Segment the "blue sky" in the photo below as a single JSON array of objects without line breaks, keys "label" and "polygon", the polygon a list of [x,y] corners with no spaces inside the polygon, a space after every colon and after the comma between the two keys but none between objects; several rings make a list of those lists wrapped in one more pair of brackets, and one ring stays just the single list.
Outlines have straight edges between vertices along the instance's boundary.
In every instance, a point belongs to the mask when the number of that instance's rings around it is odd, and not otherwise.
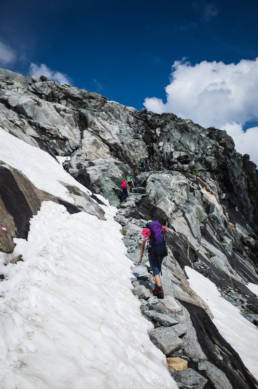
[{"label": "blue sky", "polygon": [[109,98],[140,109],[146,96],[164,97],[163,87],[168,83],[171,66],[175,60],[180,60],[185,57],[194,64],[204,60],[210,61],[237,62],[241,59],[254,59],[258,54],[258,2],[254,0],[240,1],[218,1],[214,2],[198,1],[131,1],[126,3],[119,1],[58,1],[48,2],[27,0],[23,2],[1,0],[0,13],[0,41],[14,49],[20,59],[7,67],[24,73],[28,72],[29,63],[44,64],[67,75],[73,84],[79,87],[100,92]]},{"label": "blue sky", "polygon": [[[224,65],[237,64],[242,60],[254,61],[258,55],[258,0],[226,0],[206,1],[202,0],[152,1],[131,1],[126,3],[119,1],[57,1],[49,2],[27,0],[23,2],[17,0],[13,1],[1,0],[0,11],[0,66],[29,75],[32,62],[35,68],[44,64],[53,72],[59,72],[68,78],[72,84],[90,91],[96,91],[111,99],[138,109],[143,108],[143,103],[149,109],[145,99],[153,96],[166,102],[165,87],[171,83],[171,67],[177,61],[190,64],[191,69],[203,61],[208,63],[221,61]],[[250,109],[247,115],[242,115],[236,123],[246,128],[258,124],[258,116]],[[175,113],[183,116],[184,112],[174,105],[167,104],[161,108],[166,110],[175,109]],[[194,106],[193,111],[185,112],[196,120]],[[212,119],[204,121],[203,125],[213,123]],[[225,81],[226,66],[221,77]],[[243,87],[248,94],[247,83],[243,83]],[[9,58],[6,53],[9,48],[12,54]],[[179,68],[188,71],[190,68]]]}]

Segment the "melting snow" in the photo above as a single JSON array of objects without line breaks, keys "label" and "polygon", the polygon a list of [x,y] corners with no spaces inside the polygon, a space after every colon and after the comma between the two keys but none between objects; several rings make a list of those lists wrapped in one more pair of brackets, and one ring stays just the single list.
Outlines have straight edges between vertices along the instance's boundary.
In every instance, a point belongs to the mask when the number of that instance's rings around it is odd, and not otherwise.
[{"label": "melting snow", "polygon": [[18,239],[14,255],[22,254],[25,261],[15,265],[10,264],[3,269],[8,279],[0,283],[0,293],[2,297],[0,301],[0,362],[0,375],[1,389],[52,389],[139,388],[177,388],[167,370],[164,356],[150,341],[147,332],[152,325],[141,316],[138,301],[131,293],[130,272],[130,262],[126,256],[126,250],[121,240],[120,227],[109,215],[109,221],[103,221],[84,212],[70,215],[63,206],[50,202],[44,202],[40,211],[32,220],[28,241]]},{"label": "melting snow", "polygon": [[258,296],[258,286],[257,284],[249,283],[247,286],[249,289],[251,291]]},{"label": "melting snow", "polygon": [[0,128],[0,160],[21,171],[36,187],[53,195],[61,198],[74,204],[74,201],[64,184],[79,187],[83,192],[90,193],[84,186],[80,184],[70,175],[63,169],[62,165],[47,153],[40,149],[32,146],[22,141]]},{"label": "melting snow", "polygon": [[[126,249],[121,239],[120,225],[113,220],[114,209],[106,205],[106,222],[84,212],[70,215],[64,207],[51,201],[43,203],[37,215],[32,218],[28,240],[16,239],[15,255],[22,254],[24,262],[3,266],[4,254],[0,254],[0,272],[6,275],[6,279],[0,283],[0,389],[105,389],[178,388],[167,370],[165,356],[150,342],[147,331],[153,326],[140,313],[139,302],[132,294],[130,262],[126,255]],[[38,188],[71,201],[68,192],[62,183],[79,186],[83,190],[87,191],[62,169],[62,166],[46,153],[23,142],[0,129],[0,159],[23,172]]]},{"label": "melting snow", "polygon": [[56,156],[56,158],[61,165],[65,162],[68,161],[70,161],[71,157],[70,159],[70,156]]},{"label": "melting snow", "polygon": [[214,317],[213,321],[223,337],[224,337],[239,354],[243,362],[256,378],[258,379],[258,332],[256,327],[242,316],[238,309],[222,297],[221,296],[214,283],[190,267],[186,266],[185,269],[189,279],[190,286],[208,305]]}]

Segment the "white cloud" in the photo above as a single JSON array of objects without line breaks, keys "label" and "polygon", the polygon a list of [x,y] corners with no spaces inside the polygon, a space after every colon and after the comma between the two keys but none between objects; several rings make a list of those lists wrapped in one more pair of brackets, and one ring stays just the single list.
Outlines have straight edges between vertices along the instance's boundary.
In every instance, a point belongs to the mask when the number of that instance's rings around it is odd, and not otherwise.
[{"label": "white cloud", "polygon": [[144,105],[147,109],[158,113],[167,112],[171,112],[183,118],[189,118],[205,127],[213,126],[219,128],[226,128],[235,141],[237,150],[241,152],[250,154],[252,160],[257,162],[258,148],[258,127],[251,128],[245,133],[241,130],[244,123],[258,120],[258,58],[255,60],[242,60],[237,64],[225,64],[222,62],[210,62],[204,61],[195,65],[182,61],[177,61],[173,64],[170,84],[165,88],[168,100],[164,103],[161,99],[154,97],[145,99]]},{"label": "white cloud", "polygon": [[251,156],[251,160],[256,163],[257,167],[258,165],[258,127],[254,127],[250,128],[245,132],[244,132],[242,127],[240,124],[236,123],[229,123],[224,126],[224,128],[227,132],[234,140],[237,151],[243,154],[248,154]]},{"label": "white cloud", "polygon": [[13,63],[16,59],[16,54],[14,50],[0,41],[0,64],[5,65],[7,65]]},{"label": "white cloud", "polygon": [[43,64],[39,65],[39,66],[34,63],[31,63],[30,65],[30,69],[29,74],[32,76],[40,77],[42,75],[46,76],[48,78],[61,84],[71,84],[71,83],[68,77],[64,74],[60,72],[51,70],[47,65]]}]

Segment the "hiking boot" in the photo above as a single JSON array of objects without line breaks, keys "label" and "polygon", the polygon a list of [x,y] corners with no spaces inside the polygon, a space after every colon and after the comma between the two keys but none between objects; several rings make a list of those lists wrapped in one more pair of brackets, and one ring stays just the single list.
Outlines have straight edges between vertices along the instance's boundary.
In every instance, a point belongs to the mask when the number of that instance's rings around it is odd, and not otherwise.
[{"label": "hiking boot", "polygon": [[153,291],[153,295],[158,297],[159,299],[163,299],[164,297],[164,291],[162,286],[159,286],[155,285],[155,287]]}]

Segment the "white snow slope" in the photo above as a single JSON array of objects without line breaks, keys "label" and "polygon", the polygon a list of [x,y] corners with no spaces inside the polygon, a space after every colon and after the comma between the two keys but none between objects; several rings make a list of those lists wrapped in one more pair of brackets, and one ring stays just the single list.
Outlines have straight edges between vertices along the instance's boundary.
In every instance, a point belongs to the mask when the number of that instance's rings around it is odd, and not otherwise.
[{"label": "white snow slope", "polygon": [[91,193],[86,188],[75,180],[72,176],[67,173],[57,161],[46,152],[36,147],[34,147],[22,141],[0,128],[0,160],[21,171],[37,188],[47,192],[55,196],[60,197],[67,201],[73,203],[74,201],[68,190],[62,183],[76,186],[86,193]]},{"label": "white snow slope", "polygon": [[[62,205],[48,201],[43,203],[40,211],[31,220],[28,240],[17,239],[14,255],[22,254],[24,261],[17,264],[3,265],[4,254],[0,254],[0,271],[8,278],[0,283],[0,389],[105,389],[178,388],[167,370],[165,357],[150,341],[147,333],[152,325],[140,313],[139,302],[131,292],[131,263],[126,256],[126,250],[121,239],[120,226],[113,219],[115,209],[106,206],[106,222],[84,212],[70,215]],[[0,130],[0,159],[21,170],[37,187],[71,201],[67,191],[59,181],[70,183],[82,188],[76,181],[72,179],[52,157],[40,150],[24,143],[6,132]]]},{"label": "white snow slope", "polygon": [[258,296],[258,286],[257,284],[249,283],[247,286],[249,289],[250,290],[255,294]]},{"label": "white snow slope", "polygon": [[250,370],[253,375],[258,379],[258,332],[256,327],[242,316],[238,309],[222,297],[216,287],[215,284],[201,274],[190,267],[186,266],[185,269],[189,279],[190,286],[208,305],[214,317],[213,321],[217,328],[230,345],[237,351],[246,367]]}]

